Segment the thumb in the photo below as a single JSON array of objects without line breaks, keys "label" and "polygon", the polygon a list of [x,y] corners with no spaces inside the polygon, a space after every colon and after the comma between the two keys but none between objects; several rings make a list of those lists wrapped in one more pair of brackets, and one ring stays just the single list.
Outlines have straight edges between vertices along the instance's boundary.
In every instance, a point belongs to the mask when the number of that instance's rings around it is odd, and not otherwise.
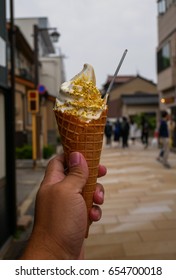
[{"label": "thumb", "polygon": [[81,153],[77,152],[72,152],[69,157],[69,171],[66,177],[65,177],[64,181],[67,186],[67,188],[69,188],[75,191],[80,193],[85,185],[87,181],[89,172],[87,163],[84,157]]}]

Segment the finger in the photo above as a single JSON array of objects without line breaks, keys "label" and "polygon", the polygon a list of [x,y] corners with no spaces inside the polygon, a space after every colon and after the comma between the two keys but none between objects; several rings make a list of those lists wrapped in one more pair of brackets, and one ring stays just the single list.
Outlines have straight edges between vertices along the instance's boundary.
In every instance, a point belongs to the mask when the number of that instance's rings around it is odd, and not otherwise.
[{"label": "finger", "polygon": [[95,204],[99,204],[99,205],[103,204],[104,200],[104,189],[102,185],[98,183],[97,182],[96,187],[93,197],[93,201]]},{"label": "finger", "polygon": [[107,171],[106,167],[103,165],[99,165],[98,172],[98,177],[102,177],[102,176],[106,175]]},{"label": "finger", "polygon": [[100,220],[102,216],[102,211],[100,207],[96,205],[93,205],[93,206],[90,211],[89,213],[89,217],[91,221],[95,222]]},{"label": "finger", "polygon": [[69,161],[69,171],[67,175],[64,180],[64,182],[67,186],[67,189],[70,188],[75,191],[81,193],[82,193],[82,190],[86,183],[88,178],[88,168],[87,163],[84,157],[81,153],[77,152],[74,152],[70,154]]},{"label": "finger", "polygon": [[65,178],[64,171],[64,156],[62,155],[58,156],[57,156],[50,160],[46,169],[44,178],[42,184],[48,185],[53,184],[54,184],[61,181]]}]

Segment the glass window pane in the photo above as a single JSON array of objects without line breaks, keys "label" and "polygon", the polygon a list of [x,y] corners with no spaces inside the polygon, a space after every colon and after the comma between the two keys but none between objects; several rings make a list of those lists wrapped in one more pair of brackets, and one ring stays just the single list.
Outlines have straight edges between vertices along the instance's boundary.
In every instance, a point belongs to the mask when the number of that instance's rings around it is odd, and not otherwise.
[{"label": "glass window pane", "polygon": [[166,0],[159,0],[158,3],[158,13],[161,14],[165,13],[166,9]]},{"label": "glass window pane", "polygon": [[170,67],[170,46],[168,42],[167,44],[163,46],[163,48],[158,51],[157,58],[157,67],[158,73],[164,70],[169,67]]}]

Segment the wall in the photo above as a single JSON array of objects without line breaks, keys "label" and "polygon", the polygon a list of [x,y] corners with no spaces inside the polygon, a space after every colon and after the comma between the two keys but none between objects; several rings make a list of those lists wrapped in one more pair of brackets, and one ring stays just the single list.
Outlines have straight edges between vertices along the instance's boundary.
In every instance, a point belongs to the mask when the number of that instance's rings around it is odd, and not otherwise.
[{"label": "wall", "polygon": [[36,18],[25,18],[23,19],[15,19],[15,24],[20,27],[21,30],[23,34],[27,40],[31,48],[33,49],[34,45],[34,39],[32,35],[33,35],[33,25],[38,24],[38,19]]},{"label": "wall", "polygon": [[63,70],[62,61],[62,57],[58,56],[53,56],[55,57],[46,57],[40,58],[40,61],[42,65],[40,71],[40,83],[46,86],[47,90],[51,96],[52,94],[55,98],[58,93],[61,83],[63,83],[63,73],[62,75]]},{"label": "wall", "polygon": [[53,101],[49,100],[46,101],[45,107],[42,112],[44,119],[45,117],[45,122],[43,125],[44,145],[50,144],[55,146],[56,144],[57,130],[55,118],[53,110],[55,99],[58,93],[59,89],[61,85],[64,81],[64,73],[62,57],[60,56],[53,56],[48,57],[44,57],[40,59],[41,64],[40,75],[40,84],[44,85],[46,88],[50,96],[53,97]]},{"label": "wall", "polygon": [[110,95],[110,100],[114,100],[119,97],[122,95],[120,94],[132,94],[139,91],[149,93],[157,93],[157,89],[156,85],[151,82],[148,81],[139,77],[138,77],[126,83],[122,86],[118,87],[111,92]]},{"label": "wall", "polygon": [[172,5],[167,11],[165,14],[159,16],[158,19],[158,37],[159,45],[168,35],[169,34],[175,29],[176,29],[176,19],[175,21],[176,13],[176,5]]},{"label": "wall", "polygon": [[133,115],[137,115],[143,113],[155,113],[157,116],[158,112],[158,107],[154,106],[130,106],[124,105],[123,108],[122,115],[127,116]]},{"label": "wall", "polygon": [[5,176],[5,158],[5,110],[4,97],[0,91],[0,182]]}]

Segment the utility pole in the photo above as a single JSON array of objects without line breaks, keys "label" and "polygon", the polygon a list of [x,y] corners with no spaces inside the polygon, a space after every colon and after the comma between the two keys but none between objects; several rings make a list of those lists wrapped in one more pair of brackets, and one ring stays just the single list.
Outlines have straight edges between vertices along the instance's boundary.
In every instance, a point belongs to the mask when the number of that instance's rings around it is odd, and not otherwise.
[{"label": "utility pole", "polygon": [[37,133],[36,120],[36,115],[39,111],[39,95],[38,90],[29,90],[27,94],[28,106],[28,112],[32,114],[32,153],[33,165],[34,169],[36,167],[37,153],[37,136],[36,131]]},{"label": "utility pole", "polygon": [[7,182],[9,185],[9,190],[8,197],[11,202],[9,207],[10,223],[11,232],[14,233],[16,229],[17,221],[16,197],[16,170],[15,141],[15,37],[14,16],[14,11],[13,0],[10,0],[10,59],[11,63],[10,76],[11,83],[9,91],[7,95],[8,95],[7,101],[8,103],[8,109],[6,113],[6,116],[9,121],[7,132],[7,136],[8,142],[10,139],[10,145],[7,149],[7,157],[11,158],[10,163],[7,167]]}]

